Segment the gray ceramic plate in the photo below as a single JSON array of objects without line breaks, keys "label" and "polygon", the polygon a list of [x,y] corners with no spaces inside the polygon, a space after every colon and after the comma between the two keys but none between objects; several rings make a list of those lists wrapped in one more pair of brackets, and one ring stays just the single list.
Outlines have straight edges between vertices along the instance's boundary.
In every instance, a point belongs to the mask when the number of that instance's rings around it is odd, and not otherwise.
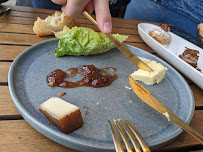
[{"label": "gray ceramic plate", "polygon": [[[104,54],[93,56],[69,56],[57,58],[53,54],[54,50],[57,46],[58,39],[51,39],[34,45],[24,51],[16,58],[11,67],[9,73],[9,87],[12,98],[17,108],[27,122],[38,131],[52,140],[65,146],[82,151],[113,151],[114,147],[111,136],[108,121],[117,118],[123,119],[124,118],[128,119],[138,130],[152,149],[162,146],[170,141],[180,134],[182,130],[163,116],[150,107],[136,96],[133,91],[128,89],[129,85],[128,76],[138,68],[133,65],[115,48]],[[130,45],[126,45],[132,52],[139,56],[155,60],[161,63],[168,68],[164,81],[158,85],[148,86],[142,83],[141,84],[145,87],[155,96],[183,120],[187,123],[191,121],[194,110],[194,98],[189,86],[180,74],[167,63],[151,54]],[[101,88],[81,87],[69,89],[47,86],[46,79],[47,74],[58,68],[64,70],[81,65],[88,65],[92,64],[99,68],[108,67],[113,67],[117,68],[118,79],[109,86]],[[68,93],[61,98],[80,107],[81,109],[84,121],[84,126],[68,135],[62,133],[54,126],[48,124],[48,121],[38,109],[38,106],[49,98],[58,95],[59,91]],[[88,107],[88,115],[85,115],[87,109],[83,109],[84,105]]]}]

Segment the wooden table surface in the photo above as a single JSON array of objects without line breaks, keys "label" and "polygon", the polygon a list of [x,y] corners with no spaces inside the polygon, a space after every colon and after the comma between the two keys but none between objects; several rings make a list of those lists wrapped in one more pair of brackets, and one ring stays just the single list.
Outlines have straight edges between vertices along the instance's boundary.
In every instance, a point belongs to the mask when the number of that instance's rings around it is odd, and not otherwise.
[{"label": "wooden table surface", "polygon": [[[14,151],[25,152],[33,151],[56,152],[77,152],[69,148],[63,146],[47,138],[38,132],[34,129],[23,119],[18,111],[15,106],[10,95],[8,85],[8,72],[11,65],[14,59],[24,50],[34,44],[47,39],[53,38],[52,36],[48,37],[38,37],[32,32],[33,24],[37,17],[45,18],[49,15],[54,13],[54,10],[36,9],[25,7],[10,7],[12,11],[5,17],[1,18],[0,23],[0,94],[0,152]],[[113,18],[113,33],[117,33],[129,35],[129,37],[125,43],[138,47],[151,53],[158,56],[154,51],[145,44],[138,34],[137,25],[140,21],[126,20],[118,18]],[[203,150],[203,146],[191,136],[185,132],[180,135],[169,144],[162,148],[156,151],[168,152],[169,151],[193,151],[197,150],[199,151]],[[196,131],[203,135],[203,91],[192,82],[185,77],[186,80],[191,88],[194,95],[195,101],[195,110],[193,118],[190,124]],[[99,30],[82,16],[78,17],[82,25],[82,26],[89,27],[97,31]],[[9,6],[2,6],[1,9],[2,10]]]}]

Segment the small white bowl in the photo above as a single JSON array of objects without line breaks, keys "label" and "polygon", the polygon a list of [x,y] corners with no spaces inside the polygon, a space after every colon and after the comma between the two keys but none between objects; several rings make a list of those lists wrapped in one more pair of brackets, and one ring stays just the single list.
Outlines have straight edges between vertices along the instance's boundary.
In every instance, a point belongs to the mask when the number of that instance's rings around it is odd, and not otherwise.
[{"label": "small white bowl", "polygon": [[[157,25],[146,23],[142,23],[138,24],[138,32],[141,37],[146,44],[150,47],[165,60],[167,61],[183,74],[186,76],[203,90],[203,49],[182,38],[171,32],[170,31],[171,38],[171,42],[167,45],[163,45],[158,42],[154,39],[148,34],[150,30],[158,27]],[[198,50],[199,52],[199,57],[198,61],[197,66],[202,72],[199,71],[183,60],[178,56],[183,53],[185,51],[185,47],[187,47],[191,49]]]}]

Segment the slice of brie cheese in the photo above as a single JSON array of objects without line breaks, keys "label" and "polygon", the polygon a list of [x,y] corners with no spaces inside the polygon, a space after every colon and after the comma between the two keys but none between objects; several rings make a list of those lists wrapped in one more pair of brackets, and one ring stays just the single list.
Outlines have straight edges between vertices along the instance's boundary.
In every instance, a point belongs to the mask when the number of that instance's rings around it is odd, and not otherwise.
[{"label": "slice of brie cheese", "polygon": [[142,61],[150,67],[153,71],[151,72],[140,69],[139,69],[130,75],[134,80],[142,81],[144,83],[148,85],[152,85],[156,83],[158,84],[163,80],[165,76],[165,71],[168,69],[161,64],[162,63],[157,63],[156,61],[147,59],[145,58],[139,57]]}]

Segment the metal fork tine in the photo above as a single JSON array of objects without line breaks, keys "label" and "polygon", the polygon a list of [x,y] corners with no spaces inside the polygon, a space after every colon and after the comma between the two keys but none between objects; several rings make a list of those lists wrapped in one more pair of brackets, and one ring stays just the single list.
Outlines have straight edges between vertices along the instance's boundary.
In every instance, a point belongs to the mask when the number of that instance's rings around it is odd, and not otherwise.
[{"label": "metal fork tine", "polygon": [[113,120],[115,125],[117,128],[123,140],[127,150],[127,152],[133,152],[133,150],[132,150],[129,142],[128,141],[128,140],[125,135],[123,131],[119,125],[116,120]]},{"label": "metal fork tine", "polygon": [[119,119],[118,120],[123,128],[125,130],[129,137],[133,145],[136,152],[141,152],[139,145],[137,144],[135,138],[127,127],[122,121],[123,120]]},{"label": "metal fork tine", "polygon": [[118,135],[110,120],[108,120],[108,121],[110,125],[110,129],[111,127],[113,141],[115,146],[116,152],[124,152],[123,148]]},{"label": "metal fork tine", "polygon": [[139,142],[142,148],[143,152],[150,152],[150,150],[146,143],[142,137],[133,126],[131,123],[129,123],[125,118],[124,120],[128,126],[134,134]]}]

